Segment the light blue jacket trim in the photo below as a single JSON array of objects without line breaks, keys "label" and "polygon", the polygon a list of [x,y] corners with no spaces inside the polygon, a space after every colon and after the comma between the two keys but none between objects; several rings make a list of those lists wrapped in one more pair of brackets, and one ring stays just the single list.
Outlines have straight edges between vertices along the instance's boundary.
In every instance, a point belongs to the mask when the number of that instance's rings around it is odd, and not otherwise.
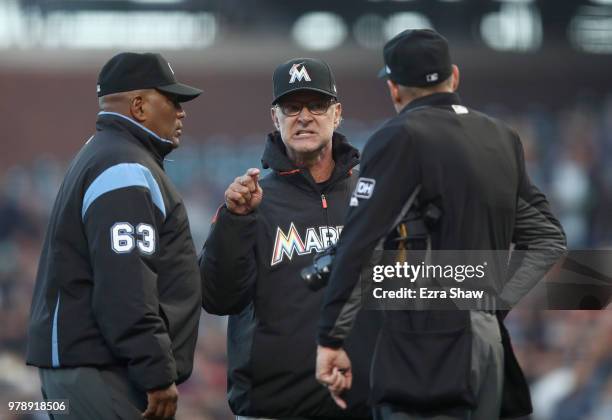
[{"label": "light blue jacket trim", "polygon": [[84,220],[86,212],[91,205],[97,198],[106,193],[117,189],[131,187],[144,187],[148,189],[152,198],[153,203],[157,206],[165,218],[166,214],[165,206],[159,186],[149,169],[142,165],[137,163],[122,163],[111,167],[102,172],[90,185],[84,195],[82,207],[82,219]]},{"label": "light blue jacket trim", "polygon": [[158,140],[166,143],[173,144],[172,141],[163,138],[159,136],[149,129],[136,121],[122,114],[114,112],[104,111],[102,111],[97,114],[100,115],[111,115],[119,117],[124,119],[128,121],[137,126],[151,135]]},{"label": "light blue jacket trim", "polygon": [[58,315],[60,303],[60,294],[58,290],[58,294],[55,308],[53,317],[52,330],[51,350],[52,362],[52,367],[56,368],[60,366],[58,344]]}]

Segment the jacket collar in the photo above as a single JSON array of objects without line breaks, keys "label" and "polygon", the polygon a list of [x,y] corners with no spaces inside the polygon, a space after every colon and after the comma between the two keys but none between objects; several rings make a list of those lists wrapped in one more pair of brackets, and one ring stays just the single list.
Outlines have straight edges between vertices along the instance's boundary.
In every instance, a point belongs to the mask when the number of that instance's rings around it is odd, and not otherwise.
[{"label": "jacket collar", "polygon": [[[312,178],[309,171],[296,167],[288,157],[286,152],[286,148],[278,131],[268,134],[264,152],[261,160],[264,169],[270,168],[277,172],[280,176],[292,176],[292,179],[299,179],[304,180],[312,187],[318,191],[318,186]],[[332,138],[332,152],[335,165],[334,170],[330,179],[326,185],[330,185],[347,176],[352,168],[356,166],[359,162],[359,151],[349,143],[345,136],[335,131]]]},{"label": "jacket collar", "polygon": [[421,97],[418,98],[412,101],[401,110],[399,114],[403,114],[411,111],[417,108],[430,107],[434,107],[456,105],[462,105],[462,102],[458,94],[454,93],[446,92],[441,93],[436,93]]},{"label": "jacket collar", "polygon": [[98,113],[96,125],[97,130],[100,131],[106,128],[111,127],[128,132],[131,136],[139,141],[156,159],[161,165],[165,156],[169,154],[174,148],[173,143],[169,140],[163,138],[159,136],[152,131],[136,121],[122,114],[111,112],[103,111]]}]

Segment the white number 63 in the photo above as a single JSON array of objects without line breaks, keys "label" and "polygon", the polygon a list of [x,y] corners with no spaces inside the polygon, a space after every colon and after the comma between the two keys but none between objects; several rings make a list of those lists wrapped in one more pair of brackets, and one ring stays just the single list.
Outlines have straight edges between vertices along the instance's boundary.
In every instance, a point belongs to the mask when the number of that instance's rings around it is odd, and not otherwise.
[{"label": "white number 63", "polygon": [[114,224],[111,229],[111,245],[114,252],[119,253],[127,253],[133,250],[136,245],[142,253],[151,254],[155,252],[155,230],[151,225],[143,223],[138,224],[135,231],[136,235],[140,235],[143,239],[137,238],[135,240],[134,228],[129,222],[120,222]]}]

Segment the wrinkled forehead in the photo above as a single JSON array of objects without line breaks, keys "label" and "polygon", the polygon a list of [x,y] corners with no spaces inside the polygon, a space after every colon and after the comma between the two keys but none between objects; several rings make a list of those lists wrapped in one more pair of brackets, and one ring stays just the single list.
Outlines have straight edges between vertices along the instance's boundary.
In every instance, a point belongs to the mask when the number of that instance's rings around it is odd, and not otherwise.
[{"label": "wrinkled forehead", "polygon": [[279,101],[280,103],[293,102],[309,102],[321,100],[328,100],[333,98],[329,95],[328,95],[310,90],[301,90],[294,92],[290,93],[282,97]]}]

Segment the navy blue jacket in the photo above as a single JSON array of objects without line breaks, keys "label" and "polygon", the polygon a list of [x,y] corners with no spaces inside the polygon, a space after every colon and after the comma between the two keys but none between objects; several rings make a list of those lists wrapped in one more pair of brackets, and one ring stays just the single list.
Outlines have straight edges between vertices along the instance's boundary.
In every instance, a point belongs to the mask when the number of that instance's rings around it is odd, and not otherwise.
[{"label": "navy blue jacket", "polygon": [[164,388],[174,382],[184,381],[191,374],[199,319],[201,296],[197,258],[183,201],[163,169],[163,159],[172,149],[173,145],[124,115],[101,112],[98,118],[95,133],[71,163],[59,191],[52,211],[40,260],[29,322],[27,364],[47,368],[118,365],[127,367],[130,379],[143,390]]}]

